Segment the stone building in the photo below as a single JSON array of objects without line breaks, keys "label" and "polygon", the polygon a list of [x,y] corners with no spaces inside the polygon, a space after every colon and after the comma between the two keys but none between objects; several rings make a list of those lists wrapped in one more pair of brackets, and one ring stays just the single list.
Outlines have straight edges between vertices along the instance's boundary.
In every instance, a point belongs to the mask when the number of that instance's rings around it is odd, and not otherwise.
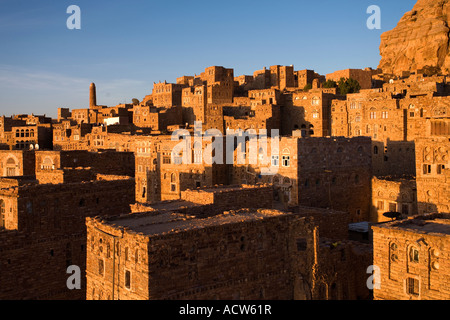
[{"label": "stone building", "polygon": [[320,83],[325,82],[325,76],[322,76],[317,73],[313,70],[302,70],[298,71],[294,71],[295,83],[295,87],[302,89],[307,85],[312,85],[313,81],[316,79],[318,79]]},{"label": "stone building", "polygon": [[435,137],[415,139],[416,151],[416,172],[418,211],[420,213],[430,213],[435,212],[450,213],[450,153],[448,137],[439,137]]},{"label": "stone building", "polygon": [[27,150],[0,150],[0,172],[2,177],[6,177],[27,176],[35,174],[35,151]]},{"label": "stone building", "polygon": [[205,158],[204,151],[207,145],[207,141],[198,142],[192,139],[191,144],[188,148],[189,154],[174,152],[175,146],[179,144],[179,141],[172,141],[172,136],[164,136],[161,135],[152,137],[142,137],[136,142],[137,146],[136,155],[136,201],[142,203],[151,203],[157,201],[179,199],[184,190],[202,187],[211,187],[215,185],[229,184],[228,173],[228,167],[223,160],[219,163],[206,163]]},{"label": "stone building", "polygon": [[417,215],[418,212],[417,207],[417,188],[415,179],[411,178],[402,178],[388,177],[380,178],[374,177],[372,180],[372,201],[370,221],[373,222],[384,222],[392,220],[382,214],[388,212],[397,212],[401,214],[405,217]]},{"label": "stone building", "polygon": [[337,82],[342,78],[347,79],[353,79],[357,81],[360,85],[362,89],[372,89],[372,76],[379,71],[373,70],[371,68],[367,68],[363,70],[359,69],[348,69],[336,71],[332,73],[326,75],[326,80],[333,80]]},{"label": "stone building", "polygon": [[390,222],[373,226],[373,239],[374,259],[373,264],[379,268],[379,275],[380,287],[374,289],[374,299],[379,300],[448,300],[450,296],[449,286],[450,282],[448,254],[450,227],[448,214],[428,214],[430,215],[412,217],[408,219]]},{"label": "stone building", "polygon": [[155,107],[160,107],[169,108],[173,106],[181,106],[181,102],[182,90],[186,85],[169,83],[165,81],[161,83],[154,83],[152,94],[152,102]]},{"label": "stone building", "polygon": [[300,129],[302,137],[323,137],[331,135],[330,116],[330,112],[332,101],[335,95],[326,93],[322,90],[318,89],[307,92],[295,92],[286,95],[286,102],[282,108],[281,117],[281,133],[284,135],[292,135],[292,132]]},{"label": "stone building", "polygon": [[[34,300],[61,299],[69,300],[76,299],[83,299],[85,294],[86,233],[85,216],[112,215],[127,212],[130,203],[134,202],[134,181],[128,177],[110,176],[101,175],[96,177],[86,174],[88,170],[65,170],[61,183],[49,184],[40,184],[33,176],[27,177],[1,178],[0,203],[1,212],[0,217],[0,263],[2,272],[0,274],[0,299],[30,299]],[[66,283],[68,277],[67,268],[73,264],[81,268],[81,290],[69,290]]]},{"label": "stone building", "polygon": [[51,141],[52,139],[52,126],[51,119],[45,116],[25,115],[17,115],[12,117],[6,117],[4,116],[0,117],[0,144],[5,145],[5,149],[15,150],[34,149],[37,145],[38,148],[51,149],[52,145]]},{"label": "stone building", "polygon": [[[371,159],[371,142],[369,138],[312,138],[282,137],[279,142],[279,147],[272,150],[269,139],[267,149],[258,146],[256,150],[251,151],[251,141],[243,150],[248,154],[243,164],[238,162],[239,150],[235,151],[234,165],[232,169],[232,183],[272,183],[275,188],[275,197],[281,201],[286,207],[301,205],[313,207],[330,208],[349,213],[351,222],[368,221],[370,211]],[[256,161],[251,161],[252,153],[256,152]],[[263,174],[263,170],[270,170]]]},{"label": "stone building", "polygon": [[[113,217],[109,219],[87,218],[88,239],[87,278],[87,300],[173,300],[226,299],[284,300],[295,299],[307,300],[314,299],[345,299],[368,298],[370,293],[357,282],[373,256],[370,246],[343,241],[335,246],[327,239],[319,240],[319,233],[310,214],[316,215],[320,209],[301,208],[299,213],[283,212],[271,209],[244,208],[246,202],[250,207],[270,205],[266,191],[272,192],[265,186],[248,186],[248,191],[245,186],[187,191],[183,193],[184,202],[180,203],[170,201],[152,205],[153,210],[125,216]],[[226,206],[234,204],[241,209],[223,211]],[[353,273],[343,272],[352,265]]]}]

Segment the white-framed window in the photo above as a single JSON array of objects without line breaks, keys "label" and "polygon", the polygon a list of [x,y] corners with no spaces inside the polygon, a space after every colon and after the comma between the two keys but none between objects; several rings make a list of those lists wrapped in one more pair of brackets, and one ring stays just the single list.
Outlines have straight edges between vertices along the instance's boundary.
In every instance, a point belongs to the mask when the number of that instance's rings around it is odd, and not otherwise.
[{"label": "white-framed window", "polygon": [[272,155],[271,160],[271,165],[273,166],[277,166],[275,167],[279,166],[279,155]]}]

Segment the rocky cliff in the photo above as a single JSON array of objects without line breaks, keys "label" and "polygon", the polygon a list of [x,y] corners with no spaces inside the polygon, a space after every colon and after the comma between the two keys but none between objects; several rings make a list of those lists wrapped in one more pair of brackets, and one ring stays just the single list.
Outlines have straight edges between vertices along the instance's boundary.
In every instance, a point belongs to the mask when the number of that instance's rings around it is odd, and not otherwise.
[{"label": "rocky cliff", "polygon": [[382,57],[379,67],[385,73],[399,74],[403,71],[414,71],[425,68],[439,70],[445,74],[450,74],[450,48],[449,44],[450,38],[450,0],[419,0],[411,11],[406,13],[401,19],[398,24],[393,30],[383,33],[381,37],[380,53]]}]

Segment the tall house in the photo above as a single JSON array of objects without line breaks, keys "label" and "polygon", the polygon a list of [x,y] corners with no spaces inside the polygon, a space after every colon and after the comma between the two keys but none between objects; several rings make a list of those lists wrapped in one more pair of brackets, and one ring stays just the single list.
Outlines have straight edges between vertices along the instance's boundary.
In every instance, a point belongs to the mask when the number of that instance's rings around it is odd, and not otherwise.
[{"label": "tall house", "polygon": [[271,79],[271,85],[272,87],[276,87],[281,91],[288,87],[295,87],[294,67],[292,66],[284,66],[276,65],[270,67]]},{"label": "tall house", "polygon": [[183,118],[185,123],[192,125],[196,121],[200,122],[205,123],[205,116],[207,101],[207,85],[199,85],[192,87],[184,88],[182,91],[182,96]]},{"label": "tall house", "polygon": [[207,104],[225,104],[233,102],[234,82],[234,70],[225,68],[220,66],[213,66],[205,69],[205,71],[200,75],[200,79],[206,84],[207,88]]},{"label": "tall house", "polygon": [[152,93],[153,105],[159,107],[169,108],[173,106],[182,106],[181,98],[182,94],[182,89],[187,86],[183,84],[179,84],[167,83],[165,80],[164,82],[156,83],[154,85]]},{"label": "tall house", "polygon": [[[340,211],[347,212],[350,222],[368,221],[370,215],[371,181],[371,140],[365,137],[353,138],[314,138],[282,137],[277,145],[272,146],[270,139],[266,149],[262,146],[252,149],[251,141],[247,143],[245,147],[238,147],[235,152],[234,165],[232,169],[232,183],[272,183],[274,187],[274,196],[287,208],[294,207],[300,205],[312,207],[329,208]],[[245,154],[242,162],[238,162],[243,153]]]},{"label": "tall house", "polygon": [[286,94],[289,98],[286,102],[281,114],[281,129],[283,135],[291,135],[293,131],[300,130],[302,137],[315,137],[330,136],[331,131],[330,124],[330,112],[332,100],[335,95],[327,93],[319,89],[317,90],[311,90],[308,92],[297,92]]},{"label": "tall house", "polygon": [[323,82],[325,81],[325,77],[320,75],[313,70],[309,70],[304,70],[294,71],[295,83],[295,87],[302,89],[308,84],[312,85],[313,81],[318,78],[319,82]]}]

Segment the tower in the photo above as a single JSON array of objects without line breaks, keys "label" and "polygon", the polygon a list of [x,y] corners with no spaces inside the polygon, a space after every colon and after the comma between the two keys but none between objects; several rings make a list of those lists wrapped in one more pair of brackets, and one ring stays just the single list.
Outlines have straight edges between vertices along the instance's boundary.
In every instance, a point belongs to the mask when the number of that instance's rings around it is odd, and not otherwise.
[{"label": "tower", "polygon": [[97,105],[96,98],[96,87],[94,83],[91,83],[90,88],[90,108],[95,107]]}]

